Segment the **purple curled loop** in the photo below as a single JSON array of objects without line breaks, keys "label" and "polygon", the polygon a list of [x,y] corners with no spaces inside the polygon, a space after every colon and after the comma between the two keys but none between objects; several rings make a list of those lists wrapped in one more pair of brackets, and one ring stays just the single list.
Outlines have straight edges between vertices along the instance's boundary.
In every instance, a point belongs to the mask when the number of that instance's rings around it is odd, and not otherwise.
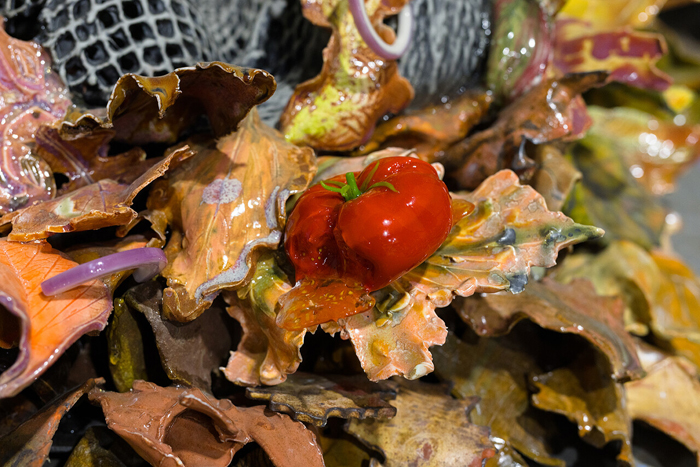
[{"label": "purple curled loop", "polygon": [[406,52],[410,44],[411,40],[413,25],[413,16],[409,3],[404,7],[399,14],[398,21],[397,36],[395,40],[392,44],[387,44],[379,35],[375,30],[371,23],[366,10],[364,0],[348,0],[350,10],[359,33],[366,44],[380,57],[387,60],[394,60],[399,58]]}]

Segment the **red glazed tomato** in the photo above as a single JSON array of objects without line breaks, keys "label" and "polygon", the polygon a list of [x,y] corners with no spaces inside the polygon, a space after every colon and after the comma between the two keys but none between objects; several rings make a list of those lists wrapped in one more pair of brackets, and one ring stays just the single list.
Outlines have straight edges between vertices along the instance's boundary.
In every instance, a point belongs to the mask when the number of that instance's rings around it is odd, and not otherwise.
[{"label": "red glazed tomato", "polygon": [[382,288],[418,265],[435,252],[447,237],[452,227],[452,214],[451,199],[447,188],[431,165],[419,159],[403,157],[388,157],[371,164],[361,172],[338,176],[313,186],[300,197],[288,221],[285,233],[285,249],[295,267],[296,280],[338,278],[349,284],[360,284],[369,292]]}]

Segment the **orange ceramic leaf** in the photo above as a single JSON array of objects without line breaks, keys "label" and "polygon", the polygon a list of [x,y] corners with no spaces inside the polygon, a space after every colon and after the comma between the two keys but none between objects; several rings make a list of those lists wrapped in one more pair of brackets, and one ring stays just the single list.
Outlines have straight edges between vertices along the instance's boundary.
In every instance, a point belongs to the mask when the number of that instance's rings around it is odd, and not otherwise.
[{"label": "orange ceramic leaf", "polygon": [[225,292],[224,297],[229,304],[228,313],[241,324],[243,335],[236,351],[231,353],[227,366],[223,371],[227,379],[239,385],[254,386],[262,384],[271,385],[280,383],[286,380],[287,374],[295,372],[302,360],[300,350],[307,329],[288,331],[277,326],[275,320],[279,309],[278,300],[292,287],[286,275],[276,263],[271,253],[267,252],[262,254],[255,266],[253,277],[248,285],[234,293]]},{"label": "orange ceramic leaf", "polygon": [[542,282],[530,282],[521,294],[498,293],[469,298],[460,302],[457,307],[460,314],[478,334],[488,336],[506,334],[518,322],[523,319],[530,319],[540,326],[558,332],[573,333],[585,338],[605,354],[611,365],[611,376],[619,380],[637,379],[644,373],[637,355],[635,343],[624,327],[623,314],[623,302],[619,298],[598,296],[589,280],[578,279],[566,285],[560,284],[547,277]]},{"label": "orange ceramic leaf", "polygon": [[375,293],[378,304],[369,311],[338,320],[337,325],[323,326],[327,331],[334,332],[340,330],[343,338],[350,339],[362,366],[371,381],[383,380],[395,375],[400,375],[410,379],[416,379],[434,371],[429,346],[444,344],[447,333],[446,325],[435,313],[435,304],[428,300],[424,294],[417,291],[405,292],[397,283]]},{"label": "orange ceramic leaf", "polygon": [[20,243],[0,239],[0,283],[4,285],[0,291],[1,304],[19,321],[21,332],[19,344],[20,352],[14,365],[0,375],[0,398],[13,396],[30,384],[40,375],[74,342],[81,336],[89,332],[102,330],[106,324],[112,305],[108,287],[99,279],[49,298],[41,293],[40,282],[78,265],[50,247],[46,242]]},{"label": "orange ceramic leaf", "polygon": [[163,307],[165,317],[182,321],[192,320],[208,307],[221,289],[240,286],[250,279],[252,272],[251,267],[259,250],[266,248],[276,249],[280,241],[286,217],[285,202],[290,195],[306,189],[315,172],[315,158],[311,149],[297,147],[285,141],[281,134],[261,122],[254,109],[242,123],[238,131],[217,141],[201,140],[191,142],[195,156],[179,166],[153,188],[148,201],[149,210],[165,212],[172,230],[172,236],[165,250],[169,263],[162,273],[169,283],[164,292]]},{"label": "orange ceramic leaf", "polygon": [[[348,2],[337,0],[302,0],[303,15],[317,26],[330,28],[332,32],[330,40],[323,53],[324,65],[318,76],[297,86],[280,120],[282,131],[288,141],[301,145],[307,145],[318,149],[338,151],[352,149],[359,146],[370,134],[379,118],[388,113],[398,113],[413,99],[413,90],[409,82],[399,75],[396,61],[381,59],[363,41],[355,25]],[[387,42],[392,42],[393,32],[383,24],[384,17],[397,12],[409,2],[405,0],[388,0],[366,4],[367,13],[372,23]]]},{"label": "orange ceramic leaf", "polygon": [[636,420],[641,420],[658,429],[682,443],[695,454],[700,464],[700,384],[697,379],[697,375],[689,372],[686,363],[680,358],[669,357],[651,366],[646,377],[638,381],[631,382],[626,385],[629,412],[631,417]]},{"label": "orange ceramic leaf", "polygon": [[129,207],[137,194],[154,180],[166,172],[171,162],[189,157],[193,153],[185,146],[171,152],[139,177],[130,185],[124,185],[109,179],[102,180],[49,201],[26,208],[21,211],[7,215],[0,219],[0,224],[11,221],[13,228],[8,238],[14,241],[27,241],[46,238],[55,233],[82,231],[117,225],[128,225],[138,214]]},{"label": "orange ceramic leaf", "polygon": [[454,294],[465,297],[478,292],[494,292],[502,290],[521,291],[527,282],[531,266],[550,267],[554,265],[559,250],[567,246],[601,236],[602,230],[594,227],[577,224],[560,212],[552,212],[548,210],[542,197],[532,187],[520,185],[517,177],[512,171],[504,170],[488,178],[474,192],[458,196],[476,207],[458,221],[447,239],[434,255],[402,278],[443,306],[447,305]]},{"label": "orange ceramic leaf", "polygon": [[300,422],[293,421],[287,416],[269,411],[264,406],[246,407],[236,407],[228,399],[218,400],[196,388],[190,389],[174,386],[163,388],[149,382],[135,381],[133,390],[123,394],[98,390],[90,391],[89,398],[102,406],[108,426],[132,446],[137,453],[152,465],[227,467],[231,462],[235,453],[248,443],[254,442],[263,448],[276,467],[320,467],[324,466],[322,454],[313,433]]}]

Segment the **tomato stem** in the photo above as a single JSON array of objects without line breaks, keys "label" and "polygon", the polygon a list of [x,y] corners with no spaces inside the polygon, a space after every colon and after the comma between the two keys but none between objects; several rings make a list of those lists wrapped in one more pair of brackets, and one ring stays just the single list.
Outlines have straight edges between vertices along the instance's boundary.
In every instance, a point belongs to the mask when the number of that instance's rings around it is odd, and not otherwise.
[{"label": "tomato stem", "polygon": [[346,177],[347,185],[337,181],[321,181],[320,184],[323,188],[329,191],[341,194],[346,201],[354,200],[370,189],[377,187],[384,187],[389,189],[394,192],[398,192],[394,186],[390,183],[385,181],[378,182],[367,188],[366,187],[371,176],[376,171],[377,165],[363,184],[361,189],[357,186],[357,181],[353,172],[346,173]]}]

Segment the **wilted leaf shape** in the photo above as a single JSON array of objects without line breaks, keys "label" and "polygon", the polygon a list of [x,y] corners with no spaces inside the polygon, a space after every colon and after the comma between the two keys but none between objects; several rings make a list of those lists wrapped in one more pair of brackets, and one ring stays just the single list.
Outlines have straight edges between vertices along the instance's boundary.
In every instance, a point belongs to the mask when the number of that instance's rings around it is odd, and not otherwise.
[{"label": "wilted leaf shape", "polygon": [[130,444],[134,450],[152,465],[228,466],[236,452],[249,442],[255,442],[263,448],[277,467],[323,467],[323,458],[314,436],[301,422],[294,421],[286,416],[269,411],[262,406],[237,408],[228,400],[217,400],[196,388],[188,389],[175,386],[162,388],[148,382],[136,381],[132,392],[122,394],[97,390],[90,391],[90,399],[101,404],[108,426]]},{"label": "wilted leaf shape", "polygon": [[4,466],[41,467],[45,464],[52,445],[52,440],[62,418],[78,401],[84,395],[97,385],[105,382],[101,379],[97,380],[90,380],[78,388],[64,395],[38,412],[31,418],[12,432],[0,439],[0,464]]},{"label": "wilted leaf shape", "polygon": [[573,188],[575,184],[582,176],[581,174],[569,160],[565,158],[559,150],[553,145],[545,145],[537,146],[537,154],[535,162],[537,163],[537,170],[534,174],[531,184],[536,191],[542,195],[549,210],[560,211]]},{"label": "wilted leaf shape", "polygon": [[102,180],[59,197],[5,216],[0,219],[0,225],[11,221],[13,229],[8,238],[13,241],[28,241],[46,238],[55,233],[71,232],[89,230],[118,225],[127,225],[138,215],[130,206],[137,194],[154,180],[166,172],[171,162],[184,159],[193,155],[188,146],[184,146],[172,151],[138,178],[130,185],[124,185],[109,179]]},{"label": "wilted leaf shape", "polygon": [[[610,71],[609,80],[622,82],[629,85],[662,91],[672,83],[671,78],[656,67],[656,63],[666,52],[666,44],[664,38],[659,34],[632,30],[630,27],[620,26],[607,29],[599,25],[600,18],[585,20],[579,19],[562,12],[558,17],[555,23],[554,55],[553,64],[560,73],[588,72],[602,70]],[[631,10],[626,5],[624,9]]]},{"label": "wilted leaf shape", "polygon": [[438,161],[444,163],[447,169],[463,188],[471,189],[477,187],[484,179],[502,169],[513,169],[522,172],[532,171],[535,163],[525,155],[524,144],[529,141],[537,145],[557,140],[577,139],[585,133],[590,123],[583,100],[579,94],[591,87],[602,84],[607,76],[604,72],[570,75],[560,79],[545,79],[529,91],[502,110],[494,124],[487,129],[477,133],[454,145]]},{"label": "wilted leaf shape", "polygon": [[38,201],[48,200],[54,197],[56,188],[49,166],[33,152],[34,134],[42,124],[50,124],[62,117],[71,101],[66,97],[67,91],[56,73],[51,69],[49,57],[38,44],[17,40],[5,33],[4,28],[0,25],[0,67],[2,78],[0,85],[0,140],[2,146],[0,156],[0,216]]},{"label": "wilted leaf shape", "polygon": [[541,375],[532,376],[531,381],[537,391],[532,397],[532,402],[537,408],[563,415],[578,426],[579,436],[600,449],[606,444],[616,440],[623,444],[618,458],[623,465],[634,465],[631,441],[631,420],[627,412],[624,390],[621,384],[617,383],[610,378],[610,370],[608,362],[599,352],[592,351],[583,353],[569,365]]},{"label": "wilted leaf shape", "polygon": [[108,288],[99,279],[52,297],[44,296],[40,288],[41,282],[77,265],[43,242],[29,243],[18,243],[0,239],[0,283],[4,285],[0,291],[0,302],[6,311],[0,313],[9,313],[15,316],[20,325],[19,354],[15,364],[0,375],[0,398],[13,396],[30,384],[40,375],[72,344],[81,336],[89,332],[102,330],[105,326],[112,306]]},{"label": "wilted leaf shape", "polygon": [[477,292],[495,292],[501,290],[521,292],[526,283],[531,266],[550,267],[554,265],[558,251],[567,246],[600,236],[604,233],[598,228],[577,224],[559,212],[548,211],[542,196],[528,186],[521,186],[516,175],[512,171],[504,170],[486,180],[474,192],[459,196],[475,207],[457,222],[447,239],[434,255],[403,277],[438,303],[448,301],[437,306],[446,306],[453,294],[465,297]]},{"label": "wilted leaf shape", "polygon": [[[318,149],[338,151],[353,149],[363,143],[372,131],[377,120],[387,113],[397,113],[407,106],[413,96],[413,89],[407,80],[399,75],[396,61],[380,59],[364,42],[355,26],[348,2],[337,0],[324,0],[320,1],[302,0],[303,15],[317,26],[330,28],[332,32],[331,38],[323,53],[324,65],[318,76],[297,86],[280,120],[282,131],[288,141],[301,145],[308,145]],[[394,33],[382,23],[385,16],[396,13],[407,4],[407,0],[388,0],[388,1],[365,4],[369,18],[384,40],[390,43]]]},{"label": "wilted leaf shape", "polygon": [[369,382],[364,376],[323,375],[304,373],[296,373],[289,376],[287,380],[279,385],[269,388],[248,388],[246,394],[250,399],[268,401],[268,407],[277,412],[287,413],[296,420],[320,426],[325,426],[329,417],[337,417],[346,419],[391,418],[396,415],[396,409],[387,402],[396,398],[396,390],[387,384],[377,384]]},{"label": "wilted leaf shape", "polygon": [[49,164],[54,173],[62,173],[70,180],[58,190],[59,194],[64,194],[81,187],[89,185],[103,179],[110,179],[123,184],[130,184],[158,161],[154,159],[146,160],[146,153],[140,148],[134,148],[122,154],[107,157],[108,145],[114,134],[114,130],[97,129],[88,135],[75,137],[66,134],[64,140],[58,129],[42,125],[36,132],[36,153]]},{"label": "wilted leaf shape", "polygon": [[584,177],[575,186],[563,210],[576,221],[602,227],[606,232],[603,242],[622,239],[630,240],[648,249],[659,245],[662,234],[666,226],[666,211],[658,200],[635,179],[623,161],[612,139],[590,134],[576,142],[568,149],[567,155]]},{"label": "wilted leaf shape", "polygon": [[108,351],[108,364],[113,383],[119,392],[128,392],[133,386],[134,381],[146,379],[148,375],[146,369],[146,362],[143,341],[143,337],[134,314],[136,312],[130,309],[122,298],[114,299],[114,310],[112,314],[112,318],[106,331]]},{"label": "wilted leaf shape", "polygon": [[397,409],[397,415],[389,420],[351,420],[346,430],[368,446],[383,453],[387,460],[382,464],[386,467],[415,465],[464,466],[476,467],[481,466],[484,460],[494,455],[495,451],[489,439],[489,429],[470,422],[469,417],[475,404],[475,398],[460,400],[453,399],[442,386],[416,382],[402,382],[394,404]]},{"label": "wilted leaf shape", "polygon": [[629,383],[625,386],[627,393],[629,414],[634,419],[643,421],[667,434],[682,443],[695,454],[700,464],[700,384],[697,379],[697,375],[689,373],[682,359],[670,357],[655,364],[648,369],[648,375],[643,379]]},{"label": "wilted leaf shape", "polygon": [[168,377],[174,382],[209,390],[211,386],[211,371],[217,369],[231,347],[231,337],[226,322],[227,317],[222,309],[214,307],[207,310],[195,321],[181,325],[164,320],[161,315],[162,295],[162,288],[157,282],[151,281],[132,288],[125,295],[125,300],[128,306],[144,314],[153,330],[162,365]]},{"label": "wilted leaf shape", "polygon": [[220,290],[243,285],[252,275],[251,267],[259,250],[266,248],[276,249],[280,241],[286,217],[285,202],[290,195],[305,190],[315,173],[315,158],[311,149],[298,147],[286,142],[280,134],[260,121],[257,111],[253,110],[237,132],[219,140],[191,143],[196,155],[179,166],[152,189],[148,202],[149,209],[164,211],[173,231],[165,251],[169,262],[161,274],[168,279],[168,288],[164,290],[163,309],[166,318],[187,321],[194,319],[209,306]]},{"label": "wilted leaf shape", "polygon": [[700,126],[687,124],[679,125],[671,121],[663,120],[640,110],[622,107],[607,109],[591,106],[588,111],[594,123],[589,132],[604,138],[613,151],[621,155],[623,162],[638,181],[655,195],[662,195],[674,191],[676,179],[700,157]]},{"label": "wilted leaf shape", "polygon": [[106,113],[90,111],[84,112],[76,108],[71,109],[59,129],[62,138],[68,140],[92,136],[95,131],[113,129],[115,133],[114,140],[135,145],[154,142],[174,142],[182,131],[188,128],[202,115],[207,116],[216,137],[224,136],[235,130],[251,108],[267,100],[275,91],[276,83],[270,74],[262,70],[237,67],[220,62],[211,62],[178,69],[166,75],[157,77],[146,77],[130,74],[123,75],[116,84],[108,103]]},{"label": "wilted leaf shape", "polygon": [[468,133],[486,114],[493,99],[492,94],[482,91],[468,91],[460,96],[444,104],[416,110],[410,110],[385,122],[381,122],[373,132],[370,140],[360,148],[362,153],[366,154],[376,151],[381,148],[387,148],[397,147],[414,150],[419,158],[431,162],[437,160],[448,147],[464,138]]},{"label": "wilted leaf shape", "polygon": [[506,334],[519,320],[529,318],[541,327],[560,332],[577,334],[585,338],[605,354],[610,363],[613,377],[618,380],[636,379],[644,373],[636,353],[636,346],[631,336],[625,331],[623,317],[623,301],[617,298],[598,296],[590,282],[581,278],[566,285],[560,284],[546,277],[542,282],[532,282],[527,285],[522,293],[517,295],[506,293],[488,294],[463,300],[458,307],[460,314],[478,334],[486,336]]},{"label": "wilted leaf shape", "polygon": [[292,288],[286,275],[276,263],[272,253],[264,252],[256,263],[250,283],[236,292],[225,293],[224,298],[231,305],[227,310],[230,315],[239,322],[243,330],[243,336],[236,351],[231,353],[227,366],[223,371],[227,379],[237,384],[249,386],[257,386],[261,384],[272,385],[284,382],[289,373],[294,373],[302,360],[300,349],[307,330],[287,331],[277,326],[276,321],[279,298]]},{"label": "wilted leaf shape", "polygon": [[337,325],[325,326],[324,331],[333,333],[340,330],[342,338],[351,340],[358,358],[369,379],[373,381],[383,380],[395,375],[400,375],[410,379],[416,379],[434,371],[429,346],[443,344],[448,331],[445,324],[435,313],[435,303],[427,298],[425,294],[415,290],[407,293],[397,282],[377,292],[377,305],[370,310],[338,321]]},{"label": "wilted leaf shape", "polygon": [[494,3],[493,36],[490,47],[493,52],[489,54],[486,78],[489,88],[493,90],[497,100],[509,102],[521,95],[540,81],[552,57],[553,35],[549,17],[540,2],[525,0],[502,0]]},{"label": "wilted leaf shape", "polygon": [[481,338],[475,343],[465,343],[449,333],[446,344],[433,350],[437,376],[454,384],[452,393],[460,398],[479,397],[470,418],[473,423],[490,427],[492,439],[499,438],[501,444],[515,449],[526,456],[544,465],[563,466],[564,462],[550,456],[551,449],[546,438],[548,430],[530,407],[527,374],[539,374],[541,370],[523,344],[504,341],[504,338]]}]

